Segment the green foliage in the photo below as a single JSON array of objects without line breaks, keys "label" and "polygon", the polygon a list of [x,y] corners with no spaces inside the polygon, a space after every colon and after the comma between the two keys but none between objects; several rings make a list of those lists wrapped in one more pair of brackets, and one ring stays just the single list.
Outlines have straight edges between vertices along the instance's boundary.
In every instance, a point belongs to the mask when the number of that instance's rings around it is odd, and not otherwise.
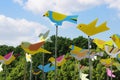
[{"label": "green foliage", "polygon": [[[30,62],[26,63],[25,58],[25,53],[21,47],[20,46],[14,47],[5,45],[1,45],[0,48],[0,55],[4,56],[6,54],[9,52],[14,51],[14,54],[20,53],[20,56],[15,59],[17,60],[13,61],[10,65],[3,65],[4,71],[0,72],[0,80],[5,80],[5,76],[6,76],[6,80],[29,80],[29,78]],[[79,73],[78,68],[78,61],[77,61],[72,57],[71,59],[67,60],[67,62],[63,65],[61,67],[57,67],[57,80],[78,80]],[[58,46],[57,47],[58,51],[57,56],[63,55],[63,54],[67,55],[64,57],[70,57],[70,51],[69,47],[72,43],[73,44],[82,48],[88,48],[88,43],[87,38],[82,37],[84,36],[80,36],[71,40],[70,38],[58,37],[58,43],[57,41]],[[98,57],[98,59],[92,62],[93,69],[92,72],[93,74],[92,79],[95,80],[106,80],[107,78],[106,71],[106,67],[105,67],[100,63],[100,59],[103,58],[107,58],[109,57],[105,52],[103,57]],[[44,64],[50,63],[48,61],[48,60],[51,56],[54,57],[55,49],[55,36],[50,36],[51,42],[46,42],[44,46],[43,47],[47,50],[52,52],[52,54],[45,54],[45,59]],[[38,53],[38,54],[32,56],[33,64],[33,69],[38,69],[37,66],[41,64],[43,64],[43,57],[42,53]],[[46,73],[46,79],[49,80],[54,80],[55,75],[54,73],[56,72],[52,71],[49,71],[51,72]],[[117,77],[113,79],[115,80],[119,80],[120,78],[119,72],[116,67],[113,66],[114,73]],[[42,80],[43,78],[42,71],[39,75],[35,76],[33,74],[33,76],[32,80]],[[88,59],[84,59],[80,61],[79,61],[81,65],[88,66],[89,66]],[[96,51],[101,51],[101,50],[95,47],[97,46],[93,43],[91,43],[92,45],[92,49],[96,49]],[[89,68],[87,68],[84,72],[84,73],[89,74]],[[89,75],[86,77],[89,78]],[[116,58],[115,61],[117,61]],[[38,77],[37,78],[37,79],[34,78]]]}]

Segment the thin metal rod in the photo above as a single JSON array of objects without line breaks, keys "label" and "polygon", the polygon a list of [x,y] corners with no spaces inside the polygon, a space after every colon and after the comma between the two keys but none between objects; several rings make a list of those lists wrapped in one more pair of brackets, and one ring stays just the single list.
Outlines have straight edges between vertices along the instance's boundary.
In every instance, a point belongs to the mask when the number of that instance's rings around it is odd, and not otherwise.
[{"label": "thin metal rod", "polygon": [[57,80],[57,65],[56,64],[57,64],[56,60],[57,56],[57,42],[58,30],[58,26],[56,26],[56,31],[55,42],[55,80]]},{"label": "thin metal rod", "polygon": [[76,58],[74,64],[75,64],[74,69],[74,80],[75,80],[76,76]]},{"label": "thin metal rod", "polygon": [[[112,65],[110,66],[111,74],[111,80],[112,80]],[[111,59],[111,64],[112,62],[112,57]]]},{"label": "thin metal rod", "polygon": [[92,80],[92,69],[90,56],[91,50],[90,52],[91,46],[90,36],[88,36],[88,47],[89,53],[88,51],[89,57],[89,80]]},{"label": "thin metal rod", "polygon": [[43,58],[43,68],[42,66],[43,70],[43,80],[45,80],[44,68],[44,55],[45,57],[44,53],[42,54]]},{"label": "thin metal rod", "polygon": [[107,76],[107,80],[109,80],[108,74]]},{"label": "thin metal rod", "polygon": [[79,80],[81,80],[80,75],[80,61],[77,63],[79,63],[78,67],[79,73]]},{"label": "thin metal rod", "polygon": [[24,69],[24,80],[26,80],[26,76],[27,68],[27,62],[25,58]]},{"label": "thin metal rod", "polygon": [[5,80],[7,80],[7,66],[5,64]]},{"label": "thin metal rod", "polygon": [[31,57],[30,68],[30,80],[32,80],[32,55]]},{"label": "thin metal rod", "polygon": [[37,80],[37,75],[35,75],[35,80]]}]

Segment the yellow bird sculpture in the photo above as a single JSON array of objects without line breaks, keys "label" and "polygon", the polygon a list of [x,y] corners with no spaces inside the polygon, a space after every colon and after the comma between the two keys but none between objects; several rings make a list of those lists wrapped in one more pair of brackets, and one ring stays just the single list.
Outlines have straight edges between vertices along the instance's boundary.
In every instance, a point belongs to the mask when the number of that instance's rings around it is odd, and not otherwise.
[{"label": "yellow bird sculpture", "polygon": [[101,64],[105,65],[107,67],[111,66],[113,63],[112,59],[110,58],[106,59],[102,59],[100,60]]},{"label": "yellow bird sculpture", "polygon": [[21,45],[22,49],[24,49],[24,51],[32,55],[33,55],[40,52],[51,54],[52,53],[48,51],[42,48],[41,49],[42,45],[46,42],[45,41],[41,41],[43,42],[40,42],[32,44],[28,42],[22,42]]},{"label": "yellow bird sculpture", "polygon": [[103,32],[109,30],[109,29],[106,25],[107,22],[104,22],[98,26],[96,26],[96,24],[98,20],[99,19],[95,19],[95,20],[88,24],[78,24],[77,28],[82,31],[89,36],[92,36],[101,32]]},{"label": "yellow bird sculpture", "polygon": [[[60,56],[57,58],[56,59],[57,64],[55,65],[59,66],[63,65],[66,61],[65,57],[64,59],[65,55],[61,55],[63,56]],[[48,61],[53,62],[51,63],[55,64],[55,58],[54,57],[50,57]]]},{"label": "yellow bird sculpture", "polygon": [[98,47],[99,48],[103,50],[104,50],[104,46],[107,45],[112,46],[113,44],[112,40],[105,41],[97,38],[96,37],[93,41]]},{"label": "yellow bird sculpture", "polygon": [[0,62],[6,65],[8,65],[13,61],[15,60],[15,55],[14,57],[13,52],[11,52],[9,53],[4,56],[1,56],[0,54]]},{"label": "yellow bird sculpture", "polygon": [[59,25],[61,26],[64,21],[69,21],[69,22],[77,24],[77,17],[79,16],[75,15],[70,16],[56,12],[52,11],[47,11],[43,16],[47,17],[54,23],[55,23],[56,26],[60,26]]},{"label": "yellow bird sculpture", "polygon": [[109,38],[113,38],[112,39],[118,48],[120,49],[120,35],[116,34],[114,34]]}]

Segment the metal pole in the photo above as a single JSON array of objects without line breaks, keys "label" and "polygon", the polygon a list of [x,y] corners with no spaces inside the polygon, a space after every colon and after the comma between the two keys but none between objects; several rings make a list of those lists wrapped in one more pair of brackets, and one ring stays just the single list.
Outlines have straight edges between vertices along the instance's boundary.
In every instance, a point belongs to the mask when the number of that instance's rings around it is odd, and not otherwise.
[{"label": "metal pole", "polygon": [[75,64],[74,69],[75,73],[74,71],[74,80],[75,80],[76,76],[76,58],[74,64]]},{"label": "metal pole", "polygon": [[107,76],[107,80],[109,80],[108,74]]},{"label": "metal pole", "polygon": [[92,68],[91,64],[90,53],[91,53],[90,48],[91,50],[91,45],[90,36],[88,36],[88,47],[89,53],[88,51],[89,57],[89,80],[92,80],[92,69],[91,66]]},{"label": "metal pole", "polygon": [[30,80],[32,80],[32,55],[31,57],[30,68]]},{"label": "metal pole", "polygon": [[81,80],[80,75],[80,62],[77,63],[79,63],[78,67],[79,73],[79,80]]},{"label": "metal pole", "polygon": [[27,68],[27,62],[25,57],[24,69],[24,80],[26,80],[26,76]]},{"label": "metal pole", "polygon": [[57,40],[58,30],[58,26],[56,26],[56,30],[55,43],[55,80],[57,80],[57,68],[56,64],[57,64],[56,60],[57,56]]},{"label": "metal pole", "polygon": [[7,80],[7,66],[5,64],[5,80]]},{"label": "metal pole", "polygon": [[43,80],[45,80],[44,68],[44,53],[42,54],[43,58],[43,68],[42,66],[43,70]]},{"label": "metal pole", "polygon": [[111,60],[111,64],[110,68],[111,72],[111,80],[112,80],[112,57]]}]

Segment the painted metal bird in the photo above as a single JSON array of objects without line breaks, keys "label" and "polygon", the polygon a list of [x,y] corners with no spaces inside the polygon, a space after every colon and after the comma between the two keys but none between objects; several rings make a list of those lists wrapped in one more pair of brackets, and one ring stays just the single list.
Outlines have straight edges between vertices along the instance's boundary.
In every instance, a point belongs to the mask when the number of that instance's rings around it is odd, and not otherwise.
[{"label": "painted metal bird", "polygon": [[40,33],[38,37],[40,37],[40,41],[46,41],[49,33],[51,31],[49,30],[44,33]]},{"label": "painted metal bird", "polygon": [[14,57],[13,52],[11,52],[9,53],[4,56],[1,56],[0,54],[0,62],[3,64],[8,65],[13,61],[15,60],[15,55]]},{"label": "painted metal bird", "polygon": [[95,20],[88,24],[78,24],[77,28],[82,31],[89,36],[92,36],[99,33],[109,30],[110,29],[106,26],[107,22],[104,22],[98,26],[96,26],[96,24],[98,20],[99,19],[95,19]]},{"label": "painted metal bird", "polygon": [[112,46],[107,45],[106,44],[104,48],[106,52],[106,53],[112,57],[110,58],[117,58],[117,55],[120,54],[120,49]]},{"label": "painted metal bird", "polygon": [[[79,47],[72,45],[68,48],[73,49],[69,52],[72,54],[70,55],[74,57],[78,60],[81,60],[85,58],[94,58],[94,56],[98,56],[96,55],[101,56],[104,54],[101,52],[97,52],[93,50],[89,53],[89,49],[83,49]],[[90,53],[90,57],[89,55]]]},{"label": "painted metal bird", "polygon": [[49,18],[53,23],[55,23],[56,26],[61,26],[64,21],[68,21],[76,24],[77,22],[77,17],[79,16],[75,15],[71,16],[67,16],[67,15],[56,12],[52,11],[48,11],[42,16],[45,16]]},{"label": "painted metal bird", "polygon": [[106,58],[108,59],[102,59],[100,60],[101,64],[105,65],[107,67],[111,66],[113,63],[112,59],[110,58]]},{"label": "painted metal bird", "polygon": [[104,46],[107,45],[113,46],[111,45],[113,45],[113,41],[111,40],[106,41],[96,38],[92,41],[99,47],[97,48],[99,48],[103,50],[104,50]]},{"label": "painted metal bird", "polygon": [[[45,66],[41,65],[40,65],[37,67],[45,72],[48,72],[54,70],[55,70],[55,66],[49,66],[52,64],[50,63],[46,64]],[[44,68],[43,69],[43,67],[44,67]]]},{"label": "painted metal bird", "polygon": [[32,44],[28,42],[22,42],[21,45],[22,49],[24,49],[24,51],[32,55],[33,55],[40,52],[51,54],[52,53],[48,51],[42,48],[41,48],[45,42],[46,41],[41,41],[43,42],[40,42]]},{"label": "painted metal bird", "polygon": [[114,34],[109,38],[113,38],[112,39],[118,48],[120,49],[120,35],[116,34]]},{"label": "painted metal bird", "polygon": [[[60,57],[56,58],[56,63],[57,61],[56,65],[58,66],[61,66],[66,62],[65,55],[61,55],[63,56],[58,56]],[[49,61],[55,65],[55,58],[54,57],[50,57],[48,61]]]}]

